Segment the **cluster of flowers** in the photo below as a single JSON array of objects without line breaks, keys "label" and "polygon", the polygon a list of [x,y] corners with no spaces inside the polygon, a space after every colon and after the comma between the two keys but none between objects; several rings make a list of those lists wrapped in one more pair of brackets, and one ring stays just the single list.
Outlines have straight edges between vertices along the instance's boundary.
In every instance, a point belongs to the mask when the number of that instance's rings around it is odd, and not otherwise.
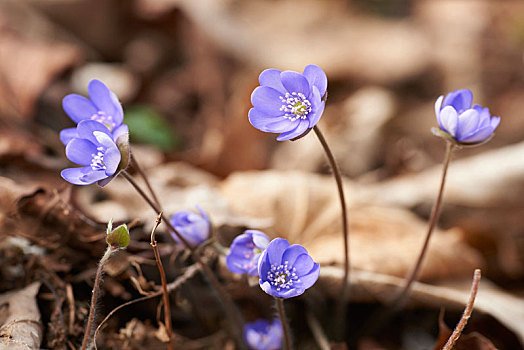
[{"label": "cluster of flowers", "polygon": [[[64,179],[75,185],[88,185],[97,182],[101,186],[105,185],[126,168],[129,160],[129,133],[127,125],[123,124],[124,114],[118,98],[101,81],[93,80],[88,85],[89,99],[75,94],[67,95],[63,101],[63,109],[78,126],[60,131],[60,139],[66,147],[66,157],[82,167],[64,169],[61,174]],[[280,134],[276,140],[295,140],[307,134],[318,122],[324,110],[327,87],[327,77],[323,70],[315,65],[308,65],[302,74],[293,71],[265,70],[259,76],[260,85],[252,93],[251,100],[253,107],[249,112],[249,121],[256,128],[262,131]],[[283,299],[299,296],[316,283],[319,276],[319,264],[315,263],[305,248],[281,238],[271,239],[261,231],[247,230],[233,240],[225,262],[231,272],[258,277],[261,289],[272,297]],[[485,142],[492,136],[500,121],[500,117],[491,117],[489,109],[476,105],[472,106],[472,93],[468,90],[458,90],[439,97],[435,105],[435,112],[440,129],[435,133],[459,145],[473,145]],[[197,206],[198,212],[182,211],[171,216],[170,223],[184,238],[191,247],[196,247],[209,239],[211,227],[208,215]],[[244,334],[247,344],[253,349],[279,349],[284,334],[280,320],[268,321],[262,319],[245,325]],[[173,234],[174,241],[181,243],[179,238]]]},{"label": "cluster of flowers", "polygon": [[[315,263],[305,248],[297,244],[291,245],[286,239],[276,238],[271,241],[263,232],[255,230],[248,230],[234,239],[230,247],[230,251],[226,258],[226,264],[229,270],[236,273],[258,276],[261,289],[271,296],[284,299],[301,295],[316,282],[319,276],[319,264]],[[186,211],[178,212],[171,217],[171,223],[183,237],[195,247],[203,243],[209,238],[210,226],[209,218],[203,210],[197,207],[200,213]],[[255,322],[246,324],[244,328],[244,334],[247,344],[254,349],[279,349],[283,334],[282,325],[278,319],[270,322],[264,319],[260,319]]]},{"label": "cluster of flowers", "polygon": [[66,147],[65,151],[67,159],[83,167],[64,169],[60,175],[67,181],[76,185],[88,185],[98,182],[99,186],[104,186],[112,180],[119,172],[127,167],[129,156],[129,131],[127,125],[123,124],[123,112],[121,104],[115,94],[109,90],[107,86],[98,80],[92,80],[88,86],[89,99],[76,94],[70,94],[63,99],[63,107],[68,116],[78,125],[73,128],[64,129],[60,133],[60,139]]}]

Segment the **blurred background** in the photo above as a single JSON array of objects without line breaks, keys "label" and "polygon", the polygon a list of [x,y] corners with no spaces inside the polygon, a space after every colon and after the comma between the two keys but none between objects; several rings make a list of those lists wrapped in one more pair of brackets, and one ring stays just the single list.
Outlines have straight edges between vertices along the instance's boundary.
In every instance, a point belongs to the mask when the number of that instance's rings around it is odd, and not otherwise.
[{"label": "blurred background", "polygon": [[[71,283],[76,291],[87,282],[70,277],[94,259],[88,243],[74,243],[66,253],[57,248],[67,230],[69,238],[75,224],[66,222],[63,210],[78,210],[94,235],[110,217],[126,222],[139,217],[145,226],[134,238],[147,242],[147,231],[155,220],[138,199],[128,199],[126,184],[116,181],[105,190],[69,187],[58,175],[68,164],[57,132],[74,124],[61,109],[61,98],[70,93],[87,94],[87,83],[94,78],[104,81],[122,102],[135,154],[150,175],[168,210],[188,209],[198,202],[215,217],[219,238],[225,245],[245,227],[260,227],[302,243],[324,264],[336,266],[342,260],[335,188],[328,168],[321,146],[312,134],[296,142],[276,142],[276,136],[255,130],[247,120],[251,91],[258,85],[258,73],[267,68],[301,71],[308,64],[317,64],[327,72],[329,97],[320,124],[347,180],[354,243],[354,269],[402,278],[414,261],[437,188],[444,143],[429,132],[436,123],[434,104],[439,95],[466,87],[473,91],[474,103],[489,107],[492,114],[503,118],[494,138],[486,145],[454,152],[438,236],[422,280],[455,288],[458,281],[469,285],[474,267],[482,267],[484,276],[507,295],[505,312],[514,311],[506,320],[483,309],[489,320],[481,319],[476,327],[501,348],[518,349],[524,336],[524,123],[524,5],[523,1],[441,0],[67,0],[1,0],[0,7],[0,186],[4,199],[0,220],[4,237],[21,236],[54,254],[57,290]],[[0,292],[23,287],[32,275],[27,270],[27,256],[8,255],[12,243],[4,243],[1,256],[5,266],[24,266],[24,280],[3,266]],[[396,335],[389,348],[431,343],[436,337],[438,303],[430,304],[429,337]],[[361,349],[380,348],[375,337],[351,343]],[[457,300],[448,325],[453,328],[465,300]],[[190,338],[207,336],[215,328],[208,326],[204,331],[185,331]],[[356,292],[356,302],[374,303],[378,297],[366,298],[366,292]],[[125,292],[113,290],[110,305],[119,305]],[[37,229],[28,222],[21,224],[19,215],[38,219]],[[48,228],[52,220],[62,223],[63,231]],[[52,347],[53,336],[45,332],[45,346]],[[138,245],[129,249],[136,254],[148,248]],[[47,206],[55,198],[61,213]],[[64,339],[74,338],[75,330],[70,329]],[[252,295],[235,297],[248,303]],[[86,256],[73,258],[75,249]],[[13,200],[18,214],[13,222]]]}]

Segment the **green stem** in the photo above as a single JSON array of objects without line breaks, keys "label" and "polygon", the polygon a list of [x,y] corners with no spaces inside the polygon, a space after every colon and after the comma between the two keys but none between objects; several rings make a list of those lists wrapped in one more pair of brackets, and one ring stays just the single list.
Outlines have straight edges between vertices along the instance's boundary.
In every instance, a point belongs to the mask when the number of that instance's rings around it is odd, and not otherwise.
[{"label": "green stem", "polygon": [[179,239],[181,241],[185,248],[189,250],[194,260],[200,265],[203,272],[214,289],[221,305],[223,306],[231,323],[231,329],[232,329],[240,347],[244,348],[245,344],[242,335],[243,325],[244,323],[240,314],[229,295],[221,285],[208,265],[204,263],[196,249],[191,246],[187,241],[173,226],[167,217],[163,214],[161,209],[152,201],[129,174],[124,169],[121,174],[135,189],[156,213],[162,213],[161,218],[162,220],[168,227]]},{"label": "green stem", "polygon": [[289,324],[287,320],[283,303],[283,299],[276,297],[274,297],[275,299],[279,315],[280,320],[283,328],[284,337],[285,341],[285,349],[287,350],[291,350],[291,335],[289,327]]},{"label": "green stem", "polygon": [[349,245],[349,238],[348,217],[344,192],[342,178],[340,171],[334,156],[328,144],[318,126],[315,126],[313,129],[323,148],[331,166],[336,182],[340,201],[342,221],[342,230],[344,249],[344,272],[341,291],[336,310],[335,321],[338,325],[338,338],[342,337],[345,320],[348,299],[350,280],[350,268]]},{"label": "green stem", "polygon": [[454,147],[454,143],[447,141],[447,146],[445,158],[443,165],[443,168],[440,186],[437,198],[433,207],[429,221],[429,224],[424,243],[414,268],[411,273],[403,290],[399,296],[395,301],[395,308],[398,309],[402,308],[410,295],[413,283],[416,281],[429,246],[430,239],[439,218],[445,183],[447,172]]},{"label": "green stem", "polygon": [[112,248],[108,247],[104,255],[99,262],[93,287],[89,313],[88,320],[85,331],[84,336],[81,347],[81,350],[85,350],[87,348],[89,341],[91,337],[91,329],[93,324],[98,296],[101,282],[103,273],[103,269],[105,264],[109,258],[112,252]]}]

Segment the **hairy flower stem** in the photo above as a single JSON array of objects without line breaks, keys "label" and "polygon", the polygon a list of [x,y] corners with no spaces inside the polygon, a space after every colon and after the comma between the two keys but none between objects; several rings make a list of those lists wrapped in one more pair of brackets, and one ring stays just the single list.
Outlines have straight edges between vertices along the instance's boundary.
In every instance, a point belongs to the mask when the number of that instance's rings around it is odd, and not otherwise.
[{"label": "hairy flower stem", "polygon": [[291,335],[289,327],[289,324],[286,316],[282,298],[275,297],[274,299],[275,299],[279,315],[283,330],[285,343],[285,349],[287,350],[291,350]]},{"label": "hairy flower stem", "polygon": [[337,337],[340,338],[342,336],[344,327],[349,290],[350,280],[350,268],[349,245],[349,238],[348,217],[344,192],[342,178],[339,168],[333,155],[323,135],[317,125],[313,129],[323,148],[328,159],[334,175],[340,200],[342,220],[342,230],[344,246],[344,272],[341,291],[336,310],[335,321],[338,325],[338,332]]},{"label": "hairy flower stem", "polygon": [[395,305],[395,309],[401,309],[409,298],[412,288],[413,283],[415,282],[422,266],[423,261],[427,251],[432,233],[438,221],[443,195],[446,177],[453,150],[455,146],[453,142],[447,140],[447,146],[440,186],[437,198],[433,207],[429,221],[428,229],[423,246],[414,268],[411,273],[403,290],[393,303]]},{"label": "hairy flower stem", "polygon": [[142,168],[135,157],[131,156],[131,162],[133,167],[142,178],[143,179],[146,186],[153,199],[155,204],[159,207],[161,207],[160,201],[156,195],[156,194],[152,187],[146,174],[143,170]]},{"label": "hairy flower stem", "polygon": [[162,213],[160,212],[157,217],[156,221],[151,233],[151,240],[150,244],[152,247],[154,252],[155,258],[160,275],[161,279],[163,297],[164,305],[164,319],[166,330],[167,335],[169,340],[168,346],[168,350],[173,350],[174,347],[173,344],[172,330],[171,313],[169,295],[167,289],[167,284],[165,274],[158,250],[155,235],[156,230],[160,223],[161,223]]},{"label": "hairy flower stem", "polygon": [[474,275],[469,299],[466,305],[465,309],[461,318],[459,322],[454,330],[452,334],[443,348],[443,350],[451,350],[460,336],[468,321],[470,317],[473,310],[474,303],[479,286],[479,284],[481,277],[481,273],[480,269],[475,269]]},{"label": "hairy flower stem", "polygon": [[92,296],[90,306],[87,325],[86,326],[84,336],[81,347],[81,350],[86,350],[88,344],[91,337],[91,330],[93,323],[95,314],[96,304],[98,297],[101,282],[103,273],[103,269],[105,264],[113,251],[109,246],[101,259],[97,268],[96,275],[92,292]]},{"label": "hairy flower stem", "polygon": [[[221,305],[223,306],[231,323],[231,328],[237,340],[238,344],[241,348],[245,348],[245,344],[242,336],[243,322],[242,317],[233,302],[230,296],[221,285],[208,265],[204,263],[204,262],[196,250],[196,249],[190,246],[187,241],[173,226],[163,213],[162,213],[161,218],[171,231],[178,237],[185,247],[185,248],[189,250],[195,262],[200,265],[203,272],[214,289]],[[157,214],[162,212],[162,211],[146,194],[129,174],[124,169],[121,173],[123,177],[127,180]]]}]

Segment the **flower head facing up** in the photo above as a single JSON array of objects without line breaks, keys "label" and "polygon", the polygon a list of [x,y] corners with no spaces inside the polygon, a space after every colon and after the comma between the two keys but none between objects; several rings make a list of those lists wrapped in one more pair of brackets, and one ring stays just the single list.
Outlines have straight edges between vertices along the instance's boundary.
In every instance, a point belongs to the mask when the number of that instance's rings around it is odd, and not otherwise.
[{"label": "flower head facing up", "polygon": [[[129,133],[127,125],[123,124],[123,109],[117,97],[105,84],[100,81],[95,79],[90,81],[88,88],[89,99],[85,97],[75,94],[68,95],[62,100],[63,109],[72,120],[76,123],[86,120],[92,120],[100,123],[105,126],[116,141],[119,136],[125,133]],[[69,128],[60,131],[60,139],[65,146],[74,138],[78,136],[76,128]]]},{"label": "flower head facing up", "polygon": [[264,319],[260,319],[252,323],[247,323],[244,327],[244,337],[250,349],[259,350],[276,350],[281,349],[281,345],[283,337],[283,332],[282,325],[279,319],[275,319],[272,323]]},{"label": "flower head facing up", "polygon": [[260,286],[266,293],[279,298],[288,298],[298,296],[302,294],[316,282],[319,276],[319,264],[314,262],[305,248],[299,245],[290,245],[287,240],[280,238],[276,238],[270,242],[268,246],[261,256],[258,264],[259,282]]},{"label": "flower head facing up", "polygon": [[99,186],[103,186],[110,182],[117,174],[121,170],[127,166],[127,155],[121,153],[121,150],[126,148],[116,144],[107,128],[98,122],[89,120],[85,120],[80,122],[76,130],[77,134],[76,137],[69,141],[66,147],[66,155],[69,160],[81,166],[80,168],[71,168],[65,169],[61,172],[61,176],[67,181],[76,185],[88,185],[98,182]]},{"label": "flower head facing up", "polygon": [[445,96],[440,96],[435,103],[435,113],[441,130],[457,143],[463,145],[474,145],[488,140],[492,135],[500,122],[500,117],[492,117],[488,108],[484,108],[478,105],[472,106],[473,95],[469,89],[453,91]]},{"label": "flower head facing up", "polygon": [[[170,222],[175,229],[180,233],[190,246],[194,248],[204,242],[209,238],[211,226],[209,219],[205,212],[201,208],[197,206],[199,213],[197,213],[190,211],[180,211],[171,216]],[[177,243],[182,244],[182,242],[176,234],[171,233],[172,236]]]},{"label": "flower head facing up", "polygon": [[262,253],[267,247],[269,243],[269,238],[263,232],[255,230],[248,230],[236,237],[231,244],[230,251],[226,258],[226,265],[231,272],[238,273],[246,273],[252,276],[258,276],[258,262]]},{"label": "flower head facing up", "polygon": [[317,124],[324,110],[325,104],[324,98],[327,88],[327,76],[321,68],[315,65],[307,65],[302,74],[292,71],[280,71],[276,69],[266,69],[259,76],[260,85],[252,92],[251,101],[253,106],[250,110],[248,115],[250,123],[259,130],[272,133],[280,133],[276,140],[281,141],[293,139],[294,140],[305,135],[312,128]]}]

